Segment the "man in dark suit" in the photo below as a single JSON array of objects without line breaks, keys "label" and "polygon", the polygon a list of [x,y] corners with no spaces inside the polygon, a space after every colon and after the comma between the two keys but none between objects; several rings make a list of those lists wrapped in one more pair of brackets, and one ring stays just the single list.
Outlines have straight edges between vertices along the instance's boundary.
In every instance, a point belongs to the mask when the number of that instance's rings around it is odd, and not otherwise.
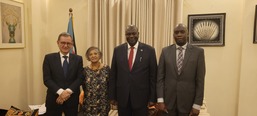
[{"label": "man in dark suit", "polygon": [[119,116],[148,116],[148,105],[153,105],[156,101],[156,86],[157,64],[155,50],[150,46],[140,42],[138,42],[139,33],[137,27],[133,25],[129,25],[126,29],[126,37],[127,43],[122,44],[118,46],[114,49],[111,68],[110,83],[110,96],[111,104],[118,103],[118,112]]},{"label": "man in dark suit", "polygon": [[83,68],[83,64],[82,57],[74,54],[69,53],[71,49],[73,46],[73,41],[70,34],[64,32],[59,35],[57,42],[60,52],[56,53],[47,54],[44,59],[43,66],[43,79],[44,83],[47,88],[46,105],[46,115],[49,116],[61,116],[63,112],[66,116],[76,116],[78,112],[79,92],[79,87],[81,83],[83,80],[82,72]]},{"label": "man in dark suit", "polygon": [[179,23],[175,28],[173,34],[176,44],[171,45],[164,48],[163,49],[160,57],[157,78],[157,96],[158,108],[165,111],[164,115],[173,116],[196,116],[199,114],[201,105],[202,105],[204,93],[205,64],[204,51],[203,49],[192,45],[187,43],[188,31],[185,25]]}]

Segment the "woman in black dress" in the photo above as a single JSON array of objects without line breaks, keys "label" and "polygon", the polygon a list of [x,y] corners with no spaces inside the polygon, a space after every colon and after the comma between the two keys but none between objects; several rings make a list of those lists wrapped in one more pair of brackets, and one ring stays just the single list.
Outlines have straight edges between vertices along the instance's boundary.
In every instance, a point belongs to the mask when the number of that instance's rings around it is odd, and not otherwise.
[{"label": "woman in black dress", "polygon": [[85,78],[83,84],[82,83],[83,90],[82,95],[84,92],[84,99],[79,101],[83,102],[82,103],[83,116],[108,116],[108,114],[110,110],[110,105],[108,99],[108,83],[109,79],[110,67],[100,62],[102,55],[101,51],[96,47],[90,47],[86,52],[85,57],[86,55],[87,60],[91,62],[91,64],[85,67],[84,68],[83,73]]}]

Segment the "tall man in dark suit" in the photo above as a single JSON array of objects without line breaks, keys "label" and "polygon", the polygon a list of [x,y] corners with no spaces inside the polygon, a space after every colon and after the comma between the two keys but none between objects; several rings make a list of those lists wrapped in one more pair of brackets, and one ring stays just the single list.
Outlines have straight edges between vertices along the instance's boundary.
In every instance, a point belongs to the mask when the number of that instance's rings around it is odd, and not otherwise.
[{"label": "tall man in dark suit", "polygon": [[77,116],[78,109],[79,95],[79,87],[83,79],[82,73],[83,67],[82,57],[74,54],[70,54],[69,52],[73,46],[73,41],[70,34],[64,32],[59,35],[57,42],[60,52],[56,53],[47,54],[44,59],[43,66],[43,79],[44,83],[47,88],[46,105],[46,115],[49,116],[61,116],[64,111],[65,116]]},{"label": "tall man in dark suit", "polygon": [[118,46],[114,49],[111,68],[110,83],[110,96],[111,104],[118,103],[118,112],[119,116],[148,116],[148,105],[154,105],[154,102],[156,102],[156,86],[157,64],[155,50],[150,46],[140,42],[138,42],[139,33],[137,27],[133,25],[129,25],[126,29],[126,37],[127,43],[122,44]]},{"label": "tall man in dark suit", "polygon": [[157,94],[158,108],[166,112],[165,114],[169,116],[196,116],[199,114],[201,105],[202,105],[204,93],[205,64],[204,51],[203,49],[192,45],[187,43],[188,31],[185,25],[179,23],[175,28],[173,34],[176,44],[171,45],[164,48],[163,49],[160,57],[157,78]]}]

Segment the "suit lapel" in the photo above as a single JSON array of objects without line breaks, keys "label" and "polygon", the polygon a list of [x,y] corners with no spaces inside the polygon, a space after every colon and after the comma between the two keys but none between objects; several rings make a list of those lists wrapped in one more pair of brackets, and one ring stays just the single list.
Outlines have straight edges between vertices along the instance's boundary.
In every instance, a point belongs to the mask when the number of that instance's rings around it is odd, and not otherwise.
[{"label": "suit lapel", "polygon": [[177,72],[178,72],[177,65],[176,61],[177,63],[176,58],[176,46],[174,43],[172,47],[171,45],[171,59],[173,63],[172,62],[174,70]]},{"label": "suit lapel", "polygon": [[67,76],[68,78],[71,71],[75,61],[75,56],[73,54],[69,54],[69,64],[68,69]]},{"label": "suit lapel", "polygon": [[55,54],[56,66],[62,76],[64,77],[64,70],[63,72],[62,62],[60,57],[60,53],[59,52]]},{"label": "suit lapel", "polygon": [[138,66],[141,61],[139,60],[142,60],[142,56],[144,51],[143,49],[143,46],[139,41],[139,45],[138,46],[136,55],[135,60],[132,68],[132,72],[134,68]]},{"label": "suit lapel", "polygon": [[181,73],[183,73],[183,70],[186,65],[186,64],[188,61],[191,55],[192,51],[192,46],[189,44],[188,44],[186,49],[184,58],[183,63],[182,70],[181,68]]},{"label": "suit lapel", "polygon": [[125,43],[122,48],[122,52],[121,50],[122,53],[120,53],[124,55],[121,55],[121,56],[123,60],[124,62],[125,60],[125,62],[124,66],[123,64],[125,70],[126,69],[128,71],[130,71],[128,63],[128,47],[127,43]]}]

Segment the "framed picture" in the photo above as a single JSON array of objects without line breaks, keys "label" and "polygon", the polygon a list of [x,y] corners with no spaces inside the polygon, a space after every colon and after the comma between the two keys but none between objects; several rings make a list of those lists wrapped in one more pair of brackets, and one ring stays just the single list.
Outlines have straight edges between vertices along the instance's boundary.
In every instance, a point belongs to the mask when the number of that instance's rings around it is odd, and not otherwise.
[{"label": "framed picture", "polygon": [[0,16],[1,22],[0,27],[1,25],[0,32],[0,48],[23,48],[25,47],[24,32],[24,12],[23,3],[13,1],[9,0],[1,0],[0,3]]},{"label": "framed picture", "polygon": [[225,44],[225,20],[226,14],[224,13],[216,13],[214,14],[196,14],[188,15],[188,23],[189,39],[189,43],[194,45],[205,46],[224,46]]},{"label": "framed picture", "polygon": [[253,43],[257,44],[257,4],[255,7],[255,13],[254,26],[253,39]]}]

